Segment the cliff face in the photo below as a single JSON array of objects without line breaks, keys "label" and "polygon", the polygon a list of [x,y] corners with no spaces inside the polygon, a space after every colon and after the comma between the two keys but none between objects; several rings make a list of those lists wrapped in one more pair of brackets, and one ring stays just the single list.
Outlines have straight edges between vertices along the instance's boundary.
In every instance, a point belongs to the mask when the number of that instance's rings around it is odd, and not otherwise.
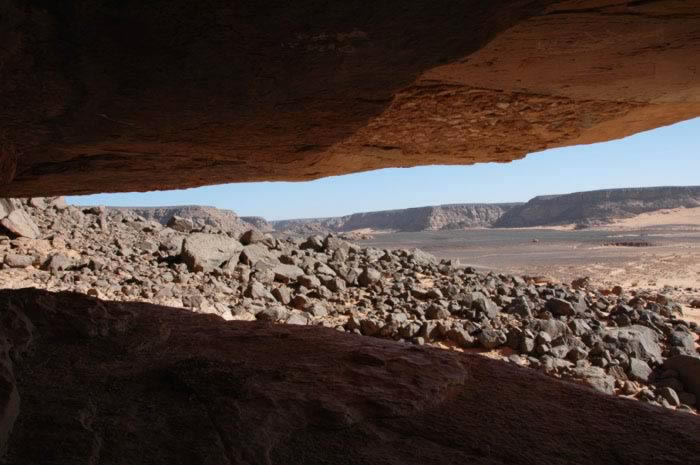
[{"label": "cliff face", "polygon": [[567,224],[573,223],[586,225],[608,223],[616,219],[626,218],[647,212],[663,209],[700,206],[700,185],[690,187],[664,187],[615,189],[584,192],[552,196],[538,196],[524,204],[511,209],[494,223],[494,227],[522,227]]},{"label": "cliff face", "polygon": [[575,224],[586,225],[605,224],[615,220],[631,217],[642,213],[665,209],[684,207],[689,208],[700,206],[700,186],[677,187],[626,188],[581,192],[563,195],[538,196],[525,203],[477,204],[456,204],[360,213],[337,217],[272,221],[272,226],[278,231],[287,231],[300,234],[308,234],[332,232],[344,232],[362,229],[401,232],[430,231],[455,229],[500,227],[504,228]]},{"label": "cliff face", "polygon": [[208,225],[225,231],[240,232],[253,228],[263,231],[275,231],[306,235],[333,232],[346,232],[365,229],[378,231],[409,232],[498,227],[507,228],[570,224],[589,225],[602,224],[656,210],[684,207],[689,208],[700,206],[700,186],[674,187],[625,188],[572,193],[571,194],[538,196],[525,203],[473,204],[453,204],[359,213],[336,217],[268,221],[261,217],[239,217],[234,211],[204,206],[140,207],[110,207],[111,209],[134,213],[148,219],[165,224],[175,215],[190,219],[198,226]]},{"label": "cliff face", "polygon": [[385,230],[402,232],[425,231],[482,227],[489,227],[508,210],[520,204],[516,203],[504,203],[502,204],[455,204],[370,212],[359,213],[338,217],[273,221],[273,225],[277,231],[290,231],[298,233],[307,233],[331,231],[336,232],[344,232],[362,229]]}]

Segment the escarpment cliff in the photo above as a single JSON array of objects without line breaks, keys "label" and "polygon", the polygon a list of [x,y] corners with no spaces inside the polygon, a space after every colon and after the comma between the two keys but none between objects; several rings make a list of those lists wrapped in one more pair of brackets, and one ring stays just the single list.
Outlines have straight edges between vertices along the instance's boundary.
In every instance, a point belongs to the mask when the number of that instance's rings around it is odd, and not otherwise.
[{"label": "escarpment cliff", "polygon": [[617,219],[628,218],[643,213],[659,210],[683,207],[690,208],[700,206],[700,186],[634,188],[612,189],[573,193],[564,195],[538,196],[526,203],[511,209],[494,223],[494,227],[520,227],[568,224],[591,225],[609,223]]},{"label": "escarpment cliff", "polygon": [[234,211],[203,206],[143,207],[107,207],[111,210],[129,212],[165,225],[174,217],[184,218],[193,222],[194,227],[210,226],[220,230],[239,234],[252,226],[262,231],[305,235],[314,234],[341,233],[362,230],[369,230],[377,232],[413,232],[497,227],[504,228],[567,225],[572,224],[583,226],[605,225],[616,220],[632,217],[644,213],[665,209],[700,207],[700,186],[672,186],[666,187],[626,188],[579,192],[561,195],[546,195],[538,196],[525,203],[496,203],[452,204],[358,213],[335,217],[268,221],[261,217],[239,217]]},{"label": "escarpment cliff", "polygon": [[640,214],[664,209],[700,207],[700,186],[674,186],[667,187],[624,188],[572,193],[563,195],[548,195],[538,196],[525,203],[475,204],[456,204],[360,213],[340,217],[271,221],[276,230],[302,234],[330,232],[345,232],[362,229],[381,231],[406,232],[498,227],[505,228],[561,225],[566,224],[589,225],[601,225]]},{"label": "escarpment cliff", "polygon": [[479,227],[489,227],[510,209],[518,205],[518,203],[505,203],[501,204],[454,204],[358,213],[337,217],[272,221],[273,226],[279,231],[288,231],[300,233],[329,231],[336,232],[344,232],[365,229],[406,232],[472,228]]}]

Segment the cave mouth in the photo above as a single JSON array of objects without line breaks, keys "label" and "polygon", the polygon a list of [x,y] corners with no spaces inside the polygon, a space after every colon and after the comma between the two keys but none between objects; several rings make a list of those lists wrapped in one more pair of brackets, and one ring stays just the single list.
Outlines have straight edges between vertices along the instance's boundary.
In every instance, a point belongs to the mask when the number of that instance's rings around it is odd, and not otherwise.
[{"label": "cave mouth", "polygon": [[[0,181],[0,461],[10,464],[237,463],[261,464],[454,463],[699,463],[700,459],[698,316],[700,310],[698,188],[692,180],[698,161],[643,142],[634,150],[650,152],[621,166],[615,154],[575,169],[572,163],[543,180],[519,165],[546,155],[523,158],[528,153],[614,140],[700,116],[700,86],[692,58],[700,55],[697,8],[691,2],[524,0],[497,2],[446,0],[438,6],[417,1],[351,2],[332,6],[313,0],[269,4],[212,0],[196,6],[181,1],[119,2],[104,0],[69,2],[1,0],[0,6]],[[411,204],[313,213],[313,220],[293,220],[293,196],[277,191],[269,205],[283,209],[278,222],[204,206],[133,208],[78,204],[59,196],[188,188],[234,182],[313,181],[307,206],[334,199],[317,186],[347,180],[324,177],[395,167],[473,164],[473,172],[492,169],[491,162],[506,163],[539,189],[528,195],[483,199],[467,204],[417,198],[423,187],[450,186],[418,171],[400,171],[418,178],[403,195]],[[401,193],[387,181],[388,192],[362,192],[374,204]],[[472,193],[491,178],[485,175],[471,181]],[[567,187],[587,178],[598,184]],[[610,173],[622,182],[601,183]]]}]

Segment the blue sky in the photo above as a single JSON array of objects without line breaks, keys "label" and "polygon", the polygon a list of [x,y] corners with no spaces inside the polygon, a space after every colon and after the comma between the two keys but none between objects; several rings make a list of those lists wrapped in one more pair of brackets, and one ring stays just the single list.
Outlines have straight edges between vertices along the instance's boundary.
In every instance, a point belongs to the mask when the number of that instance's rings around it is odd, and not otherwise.
[{"label": "blue sky", "polygon": [[434,166],[400,169],[387,169],[304,182],[277,182],[228,184],[190,189],[141,193],[103,194],[68,198],[69,202],[82,205],[153,206],[200,204],[232,209],[242,216],[262,216],[270,220],[294,218],[335,216],[358,212],[452,203],[525,201],[537,195],[564,193],[605,188],[671,185],[700,185],[700,117],[670,126],[639,134],[623,139],[604,143],[555,149],[528,155],[525,159],[506,164],[489,163],[466,166]]}]

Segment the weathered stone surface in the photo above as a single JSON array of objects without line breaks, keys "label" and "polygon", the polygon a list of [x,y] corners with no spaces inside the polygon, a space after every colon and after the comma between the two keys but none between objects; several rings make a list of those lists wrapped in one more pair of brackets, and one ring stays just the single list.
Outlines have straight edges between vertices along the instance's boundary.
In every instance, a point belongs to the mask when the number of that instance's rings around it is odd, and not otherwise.
[{"label": "weathered stone surface", "polygon": [[612,394],[614,391],[615,381],[612,376],[608,376],[602,368],[596,367],[588,367],[584,368],[577,368],[575,371],[576,375],[580,377],[583,382],[593,388],[601,392],[608,394]]},{"label": "weathered stone surface", "polygon": [[280,264],[275,266],[272,270],[275,275],[275,279],[282,282],[286,282],[295,281],[296,279],[304,274],[304,271],[300,268],[294,265]]},{"label": "weathered stone surface", "polygon": [[4,255],[3,263],[10,267],[15,268],[22,268],[27,267],[32,265],[34,261],[34,257],[28,255],[12,253]]},{"label": "weathered stone surface", "polygon": [[659,336],[650,328],[639,325],[633,325],[629,327],[611,329],[607,330],[608,334],[616,338],[623,347],[625,347],[627,352],[642,360],[658,363],[662,362],[662,356],[661,349],[657,341]]},{"label": "weathered stone surface", "polygon": [[634,357],[630,357],[630,365],[628,375],[633,380],[644,382],[648,382],[652,371],[648,364],[644,361]]},{"label": "weathered stone surface", "polygon": [[256,229],[252,229],[243,233],[239,239],[242,244],[246,246],[250,244],[259,243],[257,242],[262,242],[265,238],[264,234],[260,231]]},{"label": "weathered stone surface", "polygon": [[40,231],[30,216],[23,209],[15,209],[10,211],[8,215],[0,220],[0,225],[15,235],[32,239],[36,238],[40,235]]},{"label": "weathered stone surface", "polygon": [[242,245],[237,240],[221,235],[202,233],[196,233],[187,237],[183,242],[181,256],[184,263],[186,263],[190,270],[210,270],[216,268],[233,259],[234,263],[238,261],[238,257],[242,249]]},{"label": "weathered stone surface", "polygon": [[15,210],[15,206],[13,204],[11,199],[8,199],[0,198],[0,219],[2,219],[6,217],[14,210]]},{"label": "weathered stone surface", "polygon": [[232,3],[218,0],[192,8],[184,1],[133,3],[107,2],[50,2],[31,9],[21,0],[4,1],[1,42],[7,44],[0,53],[0,168],[0,197],[174,188],[235,181],[298,180],[385,167],[512,160],[545,148],[617,138],[700,114],[700,78],[688,59],[699,55],[697,4],[691,1],[572,1],[562,0],[446,1],[428,9],[423,2],[348,3],[334,8],[319,8],[313,0],[267,4],[263,15],[257,2]]},{"label": "weathered stone surface", "polygon": [[[30,351],[13,365],[22,406],[7,443],[6,463],[29,465],[52,463],[95,463],[96,456],[103,465],[134,463],[182,465],[193,463],[353,464],[370,463],[533,463],[658,463],[661,453],[665,464],[695,463],[700,455],[700,424],[695,416],[678,414],[611,397],[501,361],[429,348],[420,348],[308,326],[277,326],[259,322],[226,322],[215,316],[139,303],[99,303],[100,312],[91,313],[91,325],[109,327],[120,321],[123,329],[77,340],[69,333],[76,321],[90,316],[75,309],[95,308],[96,300],[70,293],[53,294],[37,290],[0,291],[0,315],[13,308],[28,312],[37,329]],[[536,423],[525,428],[512,418],[527,418]],[[45,361],[71,360],[71,367]],[[391,440],[420,435],[421,441]],[[485,429],[482,418],[488,418],[490,427]]]},{"label": "weathered stone surface", "polygon": [[678,355],[667,359],[664,363],[664,368],[675,370],[679,375],[680,380],[682,381],[687,391],[692,393],[698,397],[700,397],[700,358],[686,355]]},{"label": "weathered stone surface", "polygon": [[174,230],[182,232],[187,233],[191,232],[194,227],[192,220],[188,218],[184,218],[176,215],[174,215],[167,221],[166,225]]},{"label": "weathered stone surface", "polygon": [[240,261],[252,267],[260,263],[273,267],[277,266],[279,262],[274,254],[265,246],[261,244],[251,244],[243,247],[240,253]]}]

